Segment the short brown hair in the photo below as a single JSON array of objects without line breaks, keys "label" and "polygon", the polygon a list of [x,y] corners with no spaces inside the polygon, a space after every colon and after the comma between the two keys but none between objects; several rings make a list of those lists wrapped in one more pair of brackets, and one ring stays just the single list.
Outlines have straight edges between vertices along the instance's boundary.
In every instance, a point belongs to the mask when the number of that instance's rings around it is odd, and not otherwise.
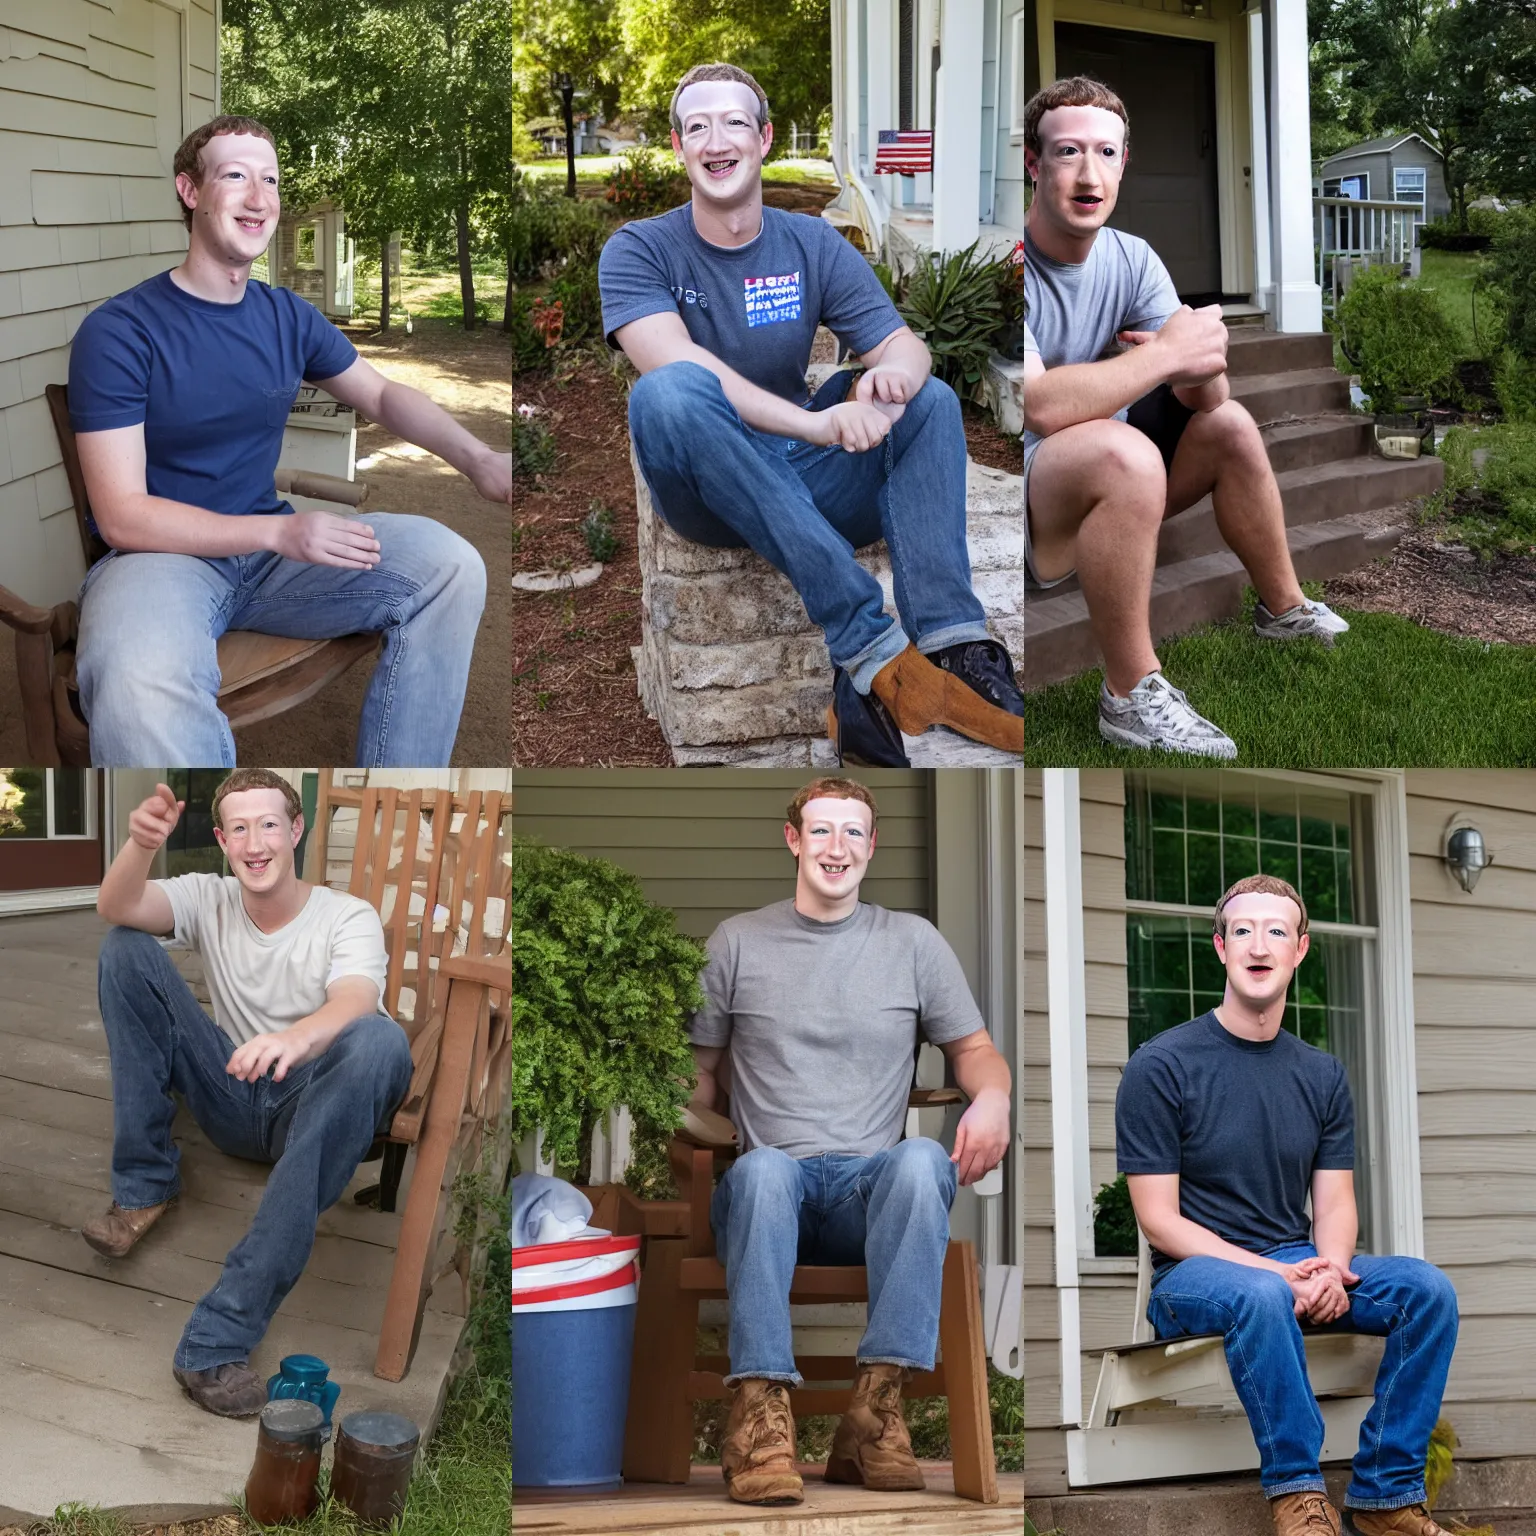
[{"label": "short brown hair", "polygon": [[1276,877],[1263,874],[1256,874],[1237,881],[1223,895],[1217,905],[1214,916],[1214,933],[1225,940],[1227,921],[1224,909],[1232,899],[1243,894],[1258,893],[1284,897],[1295,903],[1300,913],[1298,937],[1308,931],[1308,918],[1305,905],[1299,892],[1289,883]]},{"label": "short brown hair", "polygon": [[706,81],[728,81],[744,84],[752,90],[758,101],[758,125],[760,134],[768,123],[770,116],[768,99],[762,87],[751,74],[735,65],[724,63],[712,63],[692,67],[680,80],[672,97],[669,112],[672,129],[681,136],[682,122],[678,112],[677,103],[682,91],[691,84]]},{"label": "short brown hair", "polygon": [[801,830],[803,809],[811,800],[819,798],[852,799],[865,805],[870,809],[872,830],[879,818],[875,798],[867,787],[856,781],[842,777],[823,777],[815,780],[803,787],[790,802],[786,812],[786,819],[797,831]]},{"label": "short brown hair", "polygon": [[218,786],[212,799],[211,812],[215,826],[222,828],[221,804],[231,794],[260,789],[273,789],[282,793],[290,822],[298,820],[302,814],[302,802],[298,792],[288,781],[271,770],[263,768],[234,769]]},{"label": "short brown hair", "polygon": [[1046,112],[1057,108],[1073,106],[1088,106],[1102,108],[1118,115],[1126,126],[1126,144],[1129,136],[1128,114],[1119,96],[1101,82],[1086,76],[1075,76],[1056,81],[1037,92],[1026,105],[1024,115],[1024,147],[1038,155],[1043,151],[1038,127]]},{"label": "short brown hair", "polygon": [[[200,126],[185,138],[174,158],[174,174],[188,174],[200,187],[203,171],[200,153],[212,138],[225,135],[251,135],[264,139],[277,148],[276,140],[271,131],[254,118],[232,115],[221,115]],[[193,209],[182,199],[178,190],[177,197],[185,224],[190,230],[193,220]]]}]

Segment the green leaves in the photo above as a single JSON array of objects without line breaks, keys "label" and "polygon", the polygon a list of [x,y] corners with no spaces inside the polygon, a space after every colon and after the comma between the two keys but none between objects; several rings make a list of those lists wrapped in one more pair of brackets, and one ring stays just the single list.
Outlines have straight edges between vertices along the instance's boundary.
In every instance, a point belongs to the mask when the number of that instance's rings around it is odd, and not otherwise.
[{"label": "green leaves", "polygon": [[897,307],[905,322],[928,346],[933,359],[933,372],[959,393],[976,395],[987,361],[1006,322],[1003,287],[1013,272],[1008,263],[981,259],[977,243],[942,258],[931,254],[907,278]]},{"label": "green leaves", "polygon": [[1359,369],[1362,390],[1370,399],[1373,412],[1391,412],[1400,397],[1418,395],[1429,397],[1454,387],[1455,371],[1461,352],[1461,337],[1432,289],[1419,283],[1401,281],[1395,268],[1379,267],[1361,271],[1340,303],[1338,314],[1343,352]]}]

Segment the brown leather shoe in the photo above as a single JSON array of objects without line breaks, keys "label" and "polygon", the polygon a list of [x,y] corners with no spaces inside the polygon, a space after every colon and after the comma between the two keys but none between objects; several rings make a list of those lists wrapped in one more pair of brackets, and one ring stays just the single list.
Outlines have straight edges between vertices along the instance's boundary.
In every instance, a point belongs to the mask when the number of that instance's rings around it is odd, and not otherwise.
[{"label": "brown leather shoe", "polygon": [[105,1214],[85,1224],[81,1230],[82,1237],[96,1251],[110,1258],[120,1258],[126,1255],[144,1234],[177,1199],[173,1195],[170,1200],[146,1207],[123,1211],[114,1201]]},{"label": "brown leather shoe", "polygon": [[1448,1532],[1435,1521],[1422,1503],[1390,1511],[1346,1510],[1346,1530],[1358,1536],[1451,1536]]},{"label": "brown leather shoe", "polygon": [[946,672],[909,644],[905,650],[876,674],[871,690],[883,703],[901,731],[916,737],[934,725],[943,725],[967,737],[1008,752],[1024,752],[1024,720],[987,701],[953,673]]},{"label": "brown leather shoe", "polygon": [[795,1470],[795,1428],[790,1406],[787,1384],[758,1378],[744,1378],[731,1389],[730,1408],[721,1454],[722,1473],[731,1500],[748,1504],[779,1505],[803,1502],[802,1478]]},{"label": "brown leather shoe", "polygon": [[912,1373],[896,1364],[874,1363],[861,1366],[851,1403],[838,1425],[824,1475],[826,1481],[861,1484],[880,1491],[924,1490],[926,1482],[914,1456],[901,1407],[902,1386]]},{"label": "brown leather shoe", "polygon": [[196,1373],[173,1366],[173,1375],[193,1402],[205,1410],[220,1416],[243,1418],[259,1414],[268,1400],[265,1386],[244,1362],[234,1362]]},{"label": "brown leather shoe", "polygon": [[1270,1510],[1277,1536],[1341,1536],[1340,1518],[1324,1494],[1314,1491],[1304,1491],[1280,1496],[1270,1501]]}]

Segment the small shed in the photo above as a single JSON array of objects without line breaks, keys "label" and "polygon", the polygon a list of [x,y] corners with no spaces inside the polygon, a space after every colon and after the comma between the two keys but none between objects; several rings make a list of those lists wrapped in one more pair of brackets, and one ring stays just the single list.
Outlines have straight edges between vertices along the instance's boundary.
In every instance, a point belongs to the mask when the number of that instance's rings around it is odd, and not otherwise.
[{"label": "small shed", "polygon": [[272,283],[296,291],[334,321],[351,319],[356,248],[347,233],[345,209],[327,199],[300,210],[284,210],[267,256]]},{"label": "small shed", "polygon": [[1374,138],[1347,148],[1323,160],[1321,170],[1323,197],[1346,197],[1364,201],[1418,202],[1424,211],[1417,223],[1449,215],[1451,204],[1445,180],[1444,161],[1439,152],[1415,131]]}]

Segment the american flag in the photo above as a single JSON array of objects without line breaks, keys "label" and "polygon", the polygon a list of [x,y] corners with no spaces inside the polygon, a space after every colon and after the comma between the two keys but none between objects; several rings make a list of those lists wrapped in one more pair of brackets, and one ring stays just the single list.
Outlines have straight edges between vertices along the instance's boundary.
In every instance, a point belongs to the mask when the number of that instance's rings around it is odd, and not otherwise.
[{"label": "american flag", "polygon": [[932,171],[933,157],[933,131],[879,130],[874,174],[890,173],[909,174]]}]

